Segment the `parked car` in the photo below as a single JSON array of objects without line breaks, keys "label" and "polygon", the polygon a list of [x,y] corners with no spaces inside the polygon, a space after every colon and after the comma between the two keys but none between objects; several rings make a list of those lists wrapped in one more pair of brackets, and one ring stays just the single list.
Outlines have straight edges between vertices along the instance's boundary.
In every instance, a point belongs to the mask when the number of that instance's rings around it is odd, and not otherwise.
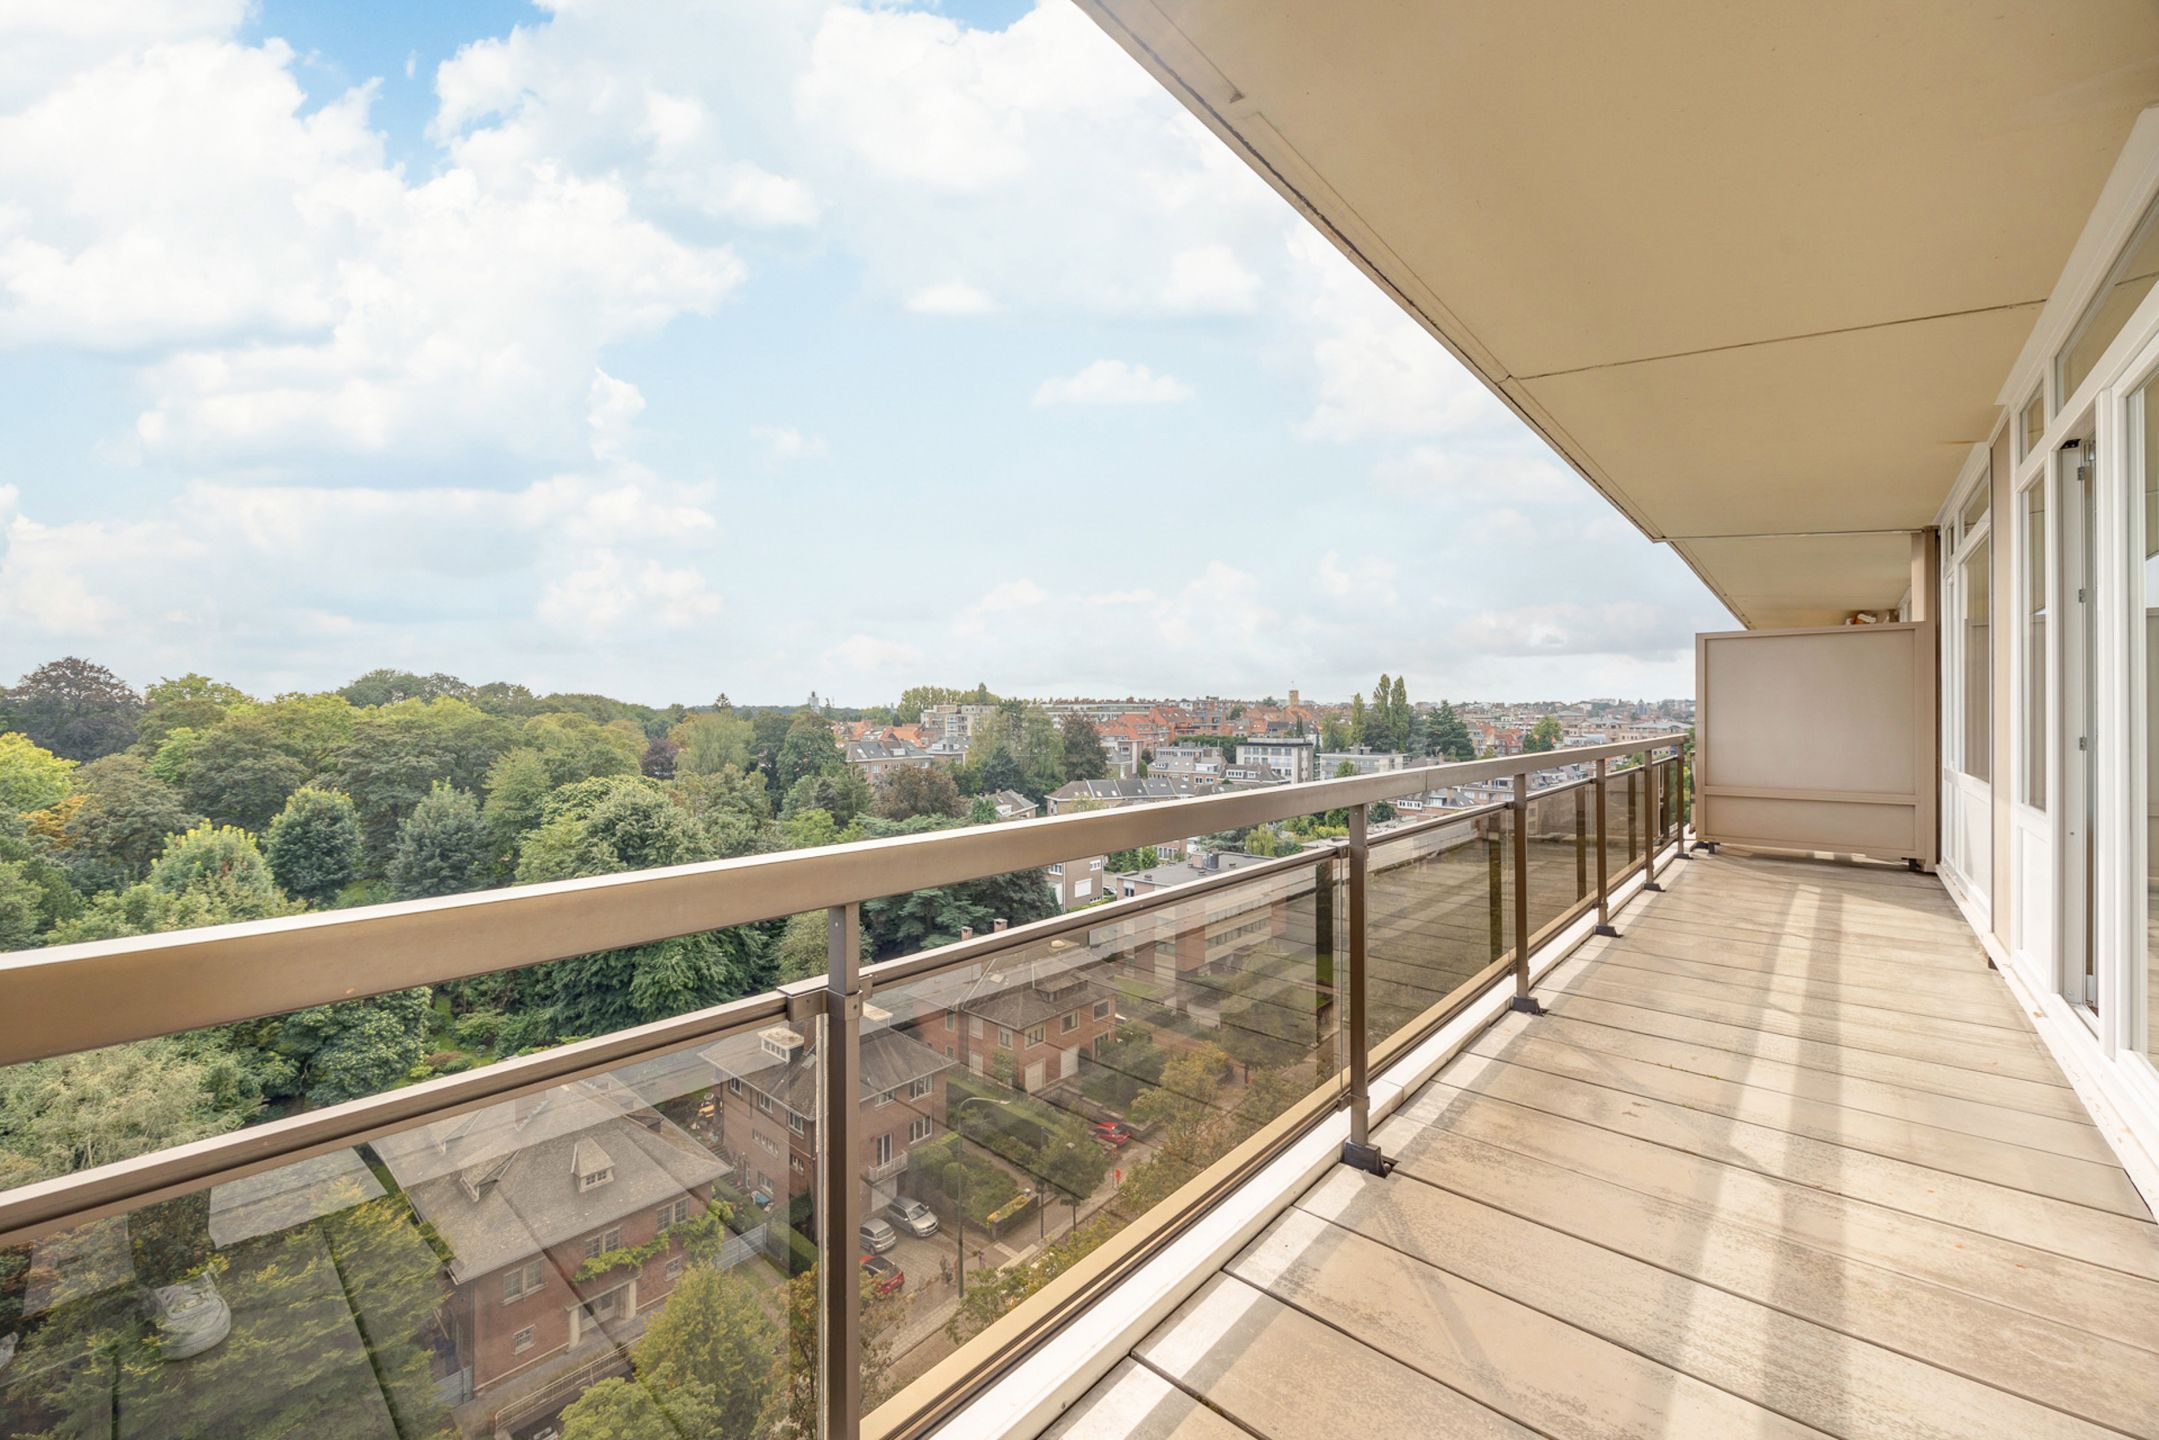
[{"label": "parked car", "polygon": [[858,1230],[861,1247],[873,1255],[881,1255],[893,1249],[898,1242],[898,1234],[892,1225],[881,1219],[872,1218],[863,1222]]},{"label": "parked car", "polygon": [[866,1255],[861,1258],[864,1285],[871,1294],[878,1297],[890,1296],[903,1290],[905,1282],[904,1270],[896,1263],[879,1255]]},{"label": "parked car", "polygon": [[886,1215],[892,1223],[919,1238],[926,1238],[937,1234],[940,1228],[938,1219],[922,1201],[906,1197],[895,1197],[886,1205]]},{"label": "parked car", "polygon": [[1090,1131],[1094,1139],[1111,1149],[1123,1148],[1133,1137],[1133,1131],[1122,1121],[1104,1121],[1091,1124]]}]

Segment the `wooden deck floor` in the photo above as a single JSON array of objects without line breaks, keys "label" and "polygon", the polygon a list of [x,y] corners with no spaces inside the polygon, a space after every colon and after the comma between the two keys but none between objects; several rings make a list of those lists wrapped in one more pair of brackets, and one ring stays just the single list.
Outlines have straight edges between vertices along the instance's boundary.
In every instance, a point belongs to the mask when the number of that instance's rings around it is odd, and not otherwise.
[{"label": "wooden deck floor", "polygon": [[2159,1435],[2159,1228],[1938,884],[1900,871],[1726,854],[1673,865],[1668,893],[1643,896],[1619,918],[1624,937],[1584,946],[1539,989],[1549,1015],[1506,1017],[1449,1066],[1378,1134],[1400,1168],[1386,1180],[1336,1167],[1150,1336],[1050,1433],[1064,1440],[1143,1437],[1701,1436],[2015,1437]]}]

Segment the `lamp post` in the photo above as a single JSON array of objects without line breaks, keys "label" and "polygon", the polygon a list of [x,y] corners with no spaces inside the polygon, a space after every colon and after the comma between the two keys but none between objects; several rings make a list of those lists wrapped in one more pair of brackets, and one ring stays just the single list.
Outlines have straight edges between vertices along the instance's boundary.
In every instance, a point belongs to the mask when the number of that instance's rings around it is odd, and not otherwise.
[{"label": "lamp post", "polygon": [[[964,1206],[965,1178],[964,1159],[955,1151],[958,1179],[955,1208],[956,1257],[958,1264],[958,1298],[964,1300],[966,1292],[966,1260],[964,1238],[965,1212]],[[964,1099],[952,1111],[955,1121],[955,1135],[964,1140],[964,1136],[957,1124],[957,1117],[968,1105],[978,1103],[1006,1106],[1010,1104],[1010,1100],[977,1095]]]}]

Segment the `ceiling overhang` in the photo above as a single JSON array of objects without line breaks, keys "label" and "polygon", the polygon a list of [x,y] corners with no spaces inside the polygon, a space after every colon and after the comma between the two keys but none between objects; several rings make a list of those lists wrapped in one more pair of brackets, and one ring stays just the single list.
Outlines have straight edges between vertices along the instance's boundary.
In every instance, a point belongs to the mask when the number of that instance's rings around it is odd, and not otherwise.
[{"label": "ceiling overhang", "polygon": [[1673,545],[1746,625],[1830,624],[1853,610],[1894,607],[1909,580],[1909,531],[1928,525],[1968,457],[1995,427],[1997,393],[2059,276],[2138,112],[2159,100],[2159,8],[2145,0],[2009,0],[1978,15],[1965,3],[1852,0],[1778,9],[1690,0],[1623,6],[1334,0],[1323,7],[1237,0],[1078,0],[1101,25],[1651,538]]}]

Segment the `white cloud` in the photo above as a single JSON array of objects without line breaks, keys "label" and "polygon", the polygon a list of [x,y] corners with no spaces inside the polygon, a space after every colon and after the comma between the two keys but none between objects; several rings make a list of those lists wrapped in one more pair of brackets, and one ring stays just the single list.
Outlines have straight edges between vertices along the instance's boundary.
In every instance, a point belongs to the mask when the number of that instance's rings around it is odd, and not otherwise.
[{"label": "white cloud", "polygon": [[1173,257],[1162,299],[1174,311],[1209,313],[1245,313],[1255,309],[1260,285],[1259,277],[1246,268],[1228,245],[1210,244],[1181,251]]},{"label": "white cloud", "polygon": [[903,301],[903,308],[913,313],[949,316],[977,315],[993,312],[997,307],[994,298],[984,291],[962,280],[950,280],[923,287],[908,294]]},{"label": "white cloud", "polygon": [[909,683],[909,677],[924,663],[924,654],[918,646],[857,633],[824,652],[823,661],[828,666],[845,672],[849,693],[882,688],[895,691]]},{"label": "white cloud", "polygon": [[711,592],[703,575],[688,567],[668,567],[650,558],[639,560],[605,549],[561,579],[548,584],[535,613],[543,624],[594,640],[604,639],[637,626],[679,632],[719,616],[724,607],[720,596]]},{"label": "white cloud", "polygon": [[1514,657],[1538,654],[1628,654],[1659,653],[1671,649],[1675,640],[1673,620],[1653,604],[1632,600],[1614,600],[1587,604],[1572,602],[1529,604],[1508,609],[1480,611],[1453,624],[1449,639],[1462,650],[1476,654]]},{"label": "white cloud", "polygon": [[310,108],[283,41],[252,47],[201,37],[119,56],[55,79],[50,90],[0,123],[0,344],[116,350],[144,358],[148,402],[134,429],[142,450],[205,460],[392,451],[444,452],[479,443],[535,455],[567,456],[586,447],[581,418],[600,350],[613,341],[652,334],[680,315],[709,312],[744,280],[744,266],[726,246],[685,243],[636,215],[622,185],[539,163],[485,176],[455,165],[417,185],[388,163],[368,119],[371,85]]},{"label": "white cloud", "polygon": [[1189,386],[1169,375],[1155,375],[1146,365],[1106,359],[1093,362],[1071,377],[1046,379],[1036,390],[1033,403],[1037,408],[1060,405],[1148,405],[1176,403],[1189,399],[1193,392]]},{"label": "white cloud", "polygon": [[1305,438],[1348,442],[1389,435],[1517,434],[1520,424],[1493,395],[1359,270],[1315,232],[1300,227],[1289,243],[1297,274],[1290,288],[1310,335],[1318,396],[1314,411],[1300,429]]},{"label": "white cloud", "polygon": [[1471,441],[1416,446],[1405,452],[1383,458],[1374,469],[1376,485],[1383,495],[1441,501],[1451,506],[1508,502],[1580,504],[1592,495],[1587,486],[1539,442],[1526,436],[1500,447]]},{"label": "white cloud", "polygon": [[752,435],[764,446],[768,458],[780,462],[825,457],[828,453],[828,443],[821,437],[807,436],[793,427],[759,426],[752,429]]},{"label": "white cloud", "polygon": [[595,368],[589,393],[587,423],[591,436],[591,449],[596,457],[608,458],[620,453],[626,447],[633,421],[646,409],[646,401],[636,385],[615,378]]}]

